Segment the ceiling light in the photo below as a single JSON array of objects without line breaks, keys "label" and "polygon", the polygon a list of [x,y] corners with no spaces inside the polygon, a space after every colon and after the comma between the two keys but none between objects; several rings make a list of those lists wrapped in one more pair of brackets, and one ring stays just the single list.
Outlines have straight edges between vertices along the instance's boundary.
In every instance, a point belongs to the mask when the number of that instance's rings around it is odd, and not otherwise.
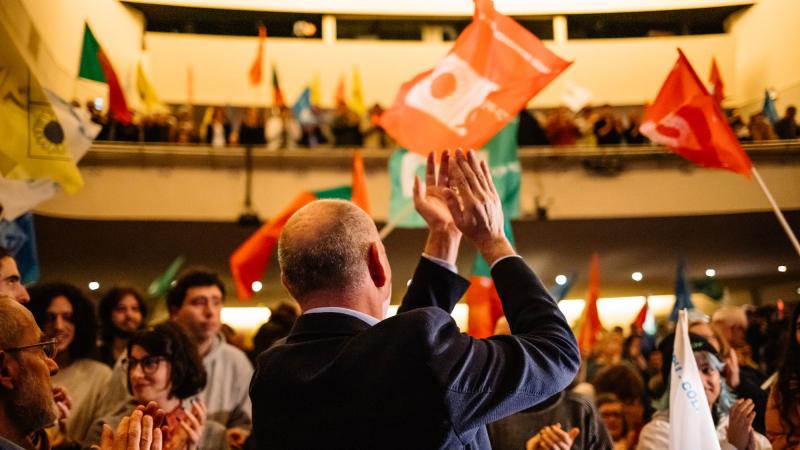
[{"label": "ceiling light", "polygon": [[254,281],[251,285],[252,290],[256,293],[261,291],[263,289],[263,285],[262,282],[258,281]]},{"label": "ceiling light", "polygon": [[99,289],[100,287],[100,283],[96,281],[92,281],[88,283],[88,287],[91,291],[95,291]]},{"label": "ceiling light", "polygon": [[555,277],[555,281],[557,285],[562,286],[566,284],[568,280],[566,276],[562,274],[560,274]]},{"label": "ceiling light", "polygon": [[635,281],[638,282],[642,280],[643,278],[643,274],[640,272],[634,272],[631,274],[631,278]]},{"label": "ceiling light", "polygon": [[779,265],[777,269],[779,273],[780,272],[783,273],[787,271],[787,266],[783,265]]},{"label": "ceiling light", "polygon": [[715,269],[711,268],[707,269],[706,268],[705,275],[708,277],[713,277],[717,274],[716,273]]}]

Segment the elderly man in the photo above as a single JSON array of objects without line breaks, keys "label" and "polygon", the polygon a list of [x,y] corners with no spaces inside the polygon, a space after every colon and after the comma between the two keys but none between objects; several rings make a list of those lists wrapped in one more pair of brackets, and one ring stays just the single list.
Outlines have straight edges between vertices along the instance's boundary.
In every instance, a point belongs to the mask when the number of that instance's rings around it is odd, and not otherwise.
[{"label": "elderly man", "polygon": [[[58,415],[58,409],[53,398],[50,377],[59,370],[55,360],[56,344],[54,339],[46,340],[29,311],[8,296],[0,295],[0,450],[17,450],[49,447],[46,443],[34,442],[34,436],[40,438],[44,436],[41,431],[55,421]],[[121,449],[138,450],[156,450],[161,448],[161,432],[158,426],[154,427],[154,414],[163,418],[163,412],[155,413],[155,405],[151,405],[147,415],[142,408],[127,418],[114,435],[109,427],[104,430],[101,450]]]},{"label": "elderly man", "polygon": [[21,276],[14,258],[8,250],[0,245],[0,295],[6,295],[23,304],[28,302],[30,298],[26,289],[22,283]]},{"label": "elderly man", "polygon": [[[425,190],[415,181],[414,198],[416,208],[429,225],[428,239],[421,259],[397,316],[384,320],[390,299],[392,275],[387,255],[373,222],[363,211],[346,201],[318,201],[305,206],[289,219],[279,241],[279,255],[282,283],[304,310],[285,342],[260,354],[250,393],[254,408],[254,435],[256,448],[287,449],[326,447],[355,449],[364,448],[490,448],[485,424],[532,406],[564,389],[575,376],[580,360],[574,336],[562,314],[536,276],[514,252],[503,231],[503,216],[500,201],[485,163],[478,163],[473,152],[458,152],[453,159],[445,152],[437,182],[431,155],[428,160]],[[473,242],[492,268],[492,273],[513,334],[480,340],[461,334],[450,313],[469,284],[455,273],[455,262],[462,233]]]}]

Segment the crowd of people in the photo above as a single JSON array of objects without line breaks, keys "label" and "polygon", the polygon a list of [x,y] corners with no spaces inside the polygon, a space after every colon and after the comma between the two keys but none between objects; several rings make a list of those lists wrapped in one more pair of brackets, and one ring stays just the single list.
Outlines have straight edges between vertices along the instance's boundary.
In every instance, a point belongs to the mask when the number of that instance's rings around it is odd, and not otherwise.
[{"label": "crowd of people", "polygon": [[[282,283],[298,305],[281,305],[256,334],[250,355],[237,346],[242,341],[220,320],[227,290],[217,274],[205,269],[190,269],[179,276],[165,297],[168,319],[156,322],[150,319],[148,304],[135,288],[119,286],[108,291],[96,306],[79,288],[67,283],[41,283],[25,289],[12,254],[0,249],[0,449],[86,448],[175,449],[440,448],[651,450],[670,448],[669,393],[674,337],[666,323],[655,337],[634,326],[627,335],[619,328],[606,332],[588,354],[581,354],[567,321],[532,270],[515,252],[504,234],[502,209],[487,166],[470,151],[444,154],[438,174],[429,156],[425,182],[415,182],[414,205],[429,227],[428,239],[397,315],[386,319],[392,284],[392,269],[374,223],[361,209],[346,201],[320,200],[303,207],[288,220],[277,245]],[[800,307],[790,314],[772,306],[755,310],[725,306],[709,317],[697,312],[690,314],[689,336],[721,447],[738,450],[799,448],[800,433]],[[470,283],[458,275],[455,264],[462,237],[474,244],[489,264],[506,315],[492,338],[476,340],[460,332],[450,314]]]},{"label": "crowd of people", "polygon": [[[196,117],[194,109],[186,106],[177,108],[174,113],[159,113],[135,117],[131,124],[124,125],[110,121],[96,109],[92,101],[87,106],[95,122],[102,125],[103,129],[97,139],[104,140],[155,143],[206,144],[218,147],[241,145],[265,147],[271,149],[311,148],[321,146],[348,147],[393,148],[394,142],[378,124],[383,108],[380,104],[373,105],[362,118],[346,104],[341,102],[334,110],[324,110],[317,107],[311,107],[312,119],[298,120],[291,109],[285,106],[268,109],[207,107],[202,117]],[[575,114],[565,107],[547,110],[523,110],[520,114],[518,140],[519,146],[595,146],[648,144],[649,140],[639,130],[642,118],[641,108],[627,108],[624,117],[608,104],[599,108],[585,107]],[[772,124],[762,112],[751,114],[747,122],[735,110],[729,114],[729,123],[741,142],[752,142],[798,138],[795,106],[789,106],[782,118]]]}]

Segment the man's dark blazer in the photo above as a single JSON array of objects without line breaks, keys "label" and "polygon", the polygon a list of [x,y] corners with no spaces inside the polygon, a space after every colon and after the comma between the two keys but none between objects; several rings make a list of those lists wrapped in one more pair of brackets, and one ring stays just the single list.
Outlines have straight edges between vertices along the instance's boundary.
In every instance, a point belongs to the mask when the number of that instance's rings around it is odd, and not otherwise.
[{"label": "man's dark blazer", "polygon": [[468,281],[423,257],[417,268],[398,314],[371,327],[354,316],[336,313],[305,314],[299,318],[284,344],[276,346],[259,355],[250,393],[253,405],[253,437],[258,449],[427,449],[490,448],[485,425],[530,407],[564,389],[573,380],[580,363],[576,341],[563,315],[533,272],[520,257],[510,257],[498,262],[491,272],[513,334],[477,340],[461,333],[449,313],[468,287]]}]

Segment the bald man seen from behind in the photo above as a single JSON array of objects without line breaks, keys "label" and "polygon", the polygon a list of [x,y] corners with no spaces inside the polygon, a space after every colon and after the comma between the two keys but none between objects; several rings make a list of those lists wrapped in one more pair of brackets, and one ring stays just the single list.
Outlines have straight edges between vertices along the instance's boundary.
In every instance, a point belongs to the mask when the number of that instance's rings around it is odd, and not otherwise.
[{"label": "bald man seen from behind", "polygon": [[[251,387],[255,448],[271,450],[317,448],[356,449],[490,449],[485,424],[528,408],[564,389],[573,379],[581,363],[575,338],[559,309],[531,269],[515,253],[504,234],[502,207],[485,163],[477,161],[474,152],[457,152],[453,157],[445,151],[437,178],[432,155],[428,159],[425,185],[415,180],[414,206],[429,225],[429,235],[419,263],[396,317],[385,318],[391,295],[391,267],[376,228],[369,216],[348,201],[321,200],[307,205],[289,219],[279,240],[279,255],[282,283],[304,310],[285,342],[260,354]],[[450,313],[469,285],[456,271],[455,262],[462,234],[473,243],[492,268],[492,274],[513,334],[478,340],[460,332]]]}]

